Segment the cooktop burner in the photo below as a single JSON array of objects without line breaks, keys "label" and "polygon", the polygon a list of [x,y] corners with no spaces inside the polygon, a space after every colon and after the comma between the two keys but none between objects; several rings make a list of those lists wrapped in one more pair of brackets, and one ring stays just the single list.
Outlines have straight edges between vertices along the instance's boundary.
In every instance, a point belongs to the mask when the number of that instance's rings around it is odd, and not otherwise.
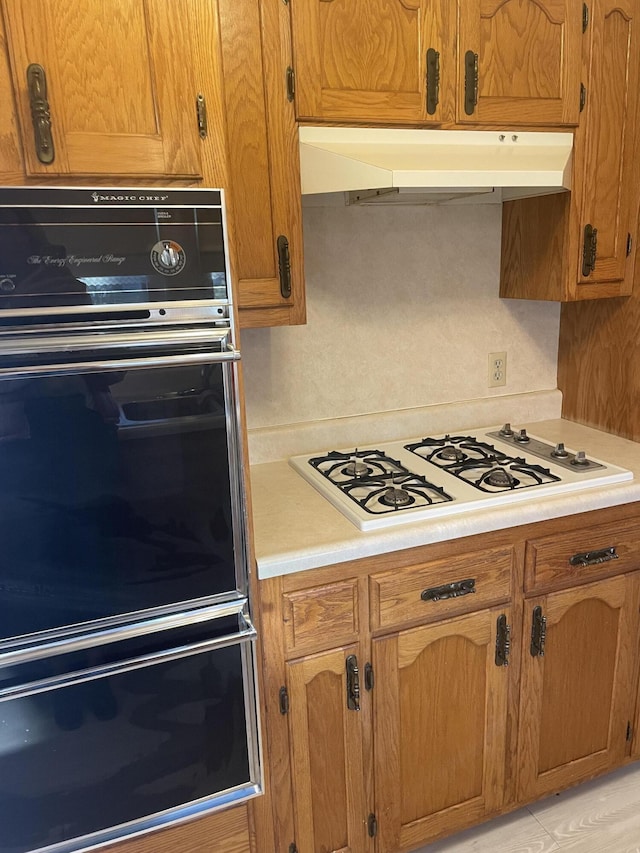
[{"label": "cooktop burner", "polygon": [[361,529],[365,530],[509,504],[515,501],[532,500],[633,479],[631,472],[588,456],[584,450],[572,451],[561,442],[553,445],[506,424],[502,427],[477,429],[468,435],[447,435],[387,443],[376,448],[333,450],[318,455],[293,457],[289,463],[339,510]]},{"label": "cooktop burner", "polygon": [[521,455],[510,455],[490,444],[470,436],[446,436],[440,439],[426,438],[418,442],[406,445],[405,449],[413,453],[484,492],[494,493],[508,490],[528,488],[560,481],[560,477],[553,474],[549,469],[528,461]]},{"label": "cooktop burner", "polygon": [[400,462],[377,450],[356,450],[350,452],[332,451],[322,456],[309,458],[308,463],[325,477],[328,482],[336,486],[365,513],[378,514],[393,512],[410,507],[414,508],[425,507],[453,500],[443,489],[431,483],[421,476],[411,472]]}]

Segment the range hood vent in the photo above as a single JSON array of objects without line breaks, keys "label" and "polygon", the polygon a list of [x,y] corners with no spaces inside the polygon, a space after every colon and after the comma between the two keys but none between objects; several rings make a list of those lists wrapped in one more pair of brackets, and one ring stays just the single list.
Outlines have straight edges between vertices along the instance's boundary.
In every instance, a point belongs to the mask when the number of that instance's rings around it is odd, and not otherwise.
[{"label": "range hood vent", "polygon": [[[571,133],[359,128],[302,126],[300,132],[302,195],[325,193],[349,192],[356,201],[383,203],[398,200],[398,195],[405,195],[404,203],[425,203],[419,196],[431,202],[447,197],[479,195],[480,200],[493,189],[500,200],[566,191],[570,189],[573,137]],[[360,192],[366,190],[376,191],[368,194]],[[383,192],[393,188],[395,193]]]}]

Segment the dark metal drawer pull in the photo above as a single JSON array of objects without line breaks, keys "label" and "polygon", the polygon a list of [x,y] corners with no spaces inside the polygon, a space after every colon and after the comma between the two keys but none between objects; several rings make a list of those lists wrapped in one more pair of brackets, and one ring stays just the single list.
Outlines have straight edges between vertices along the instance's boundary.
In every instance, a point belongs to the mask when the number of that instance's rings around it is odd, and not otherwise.
[{"label": "dark metal drawer pull", "polygon": [[547,627],[547,622],[546,618],[543,614],[541,606],[536,606],[533,611],[532,616],[531,641],[530,644],[530,655],[534,657],[543,657],[545,652],[546,635]]},{"label": "dark metal drawer pull", "polygon": [[587,552],[574,554],[569,560],[570,565],[584,567],[595,565],[619,558],[615,547],[608,548]]},{"label": "dark metal drawer pull", "polygon": [[475,580],[471,578],[432,588],[425,589],[421,594],[422,601],[436,601],[454,598],[476,592],[475,585]]}]

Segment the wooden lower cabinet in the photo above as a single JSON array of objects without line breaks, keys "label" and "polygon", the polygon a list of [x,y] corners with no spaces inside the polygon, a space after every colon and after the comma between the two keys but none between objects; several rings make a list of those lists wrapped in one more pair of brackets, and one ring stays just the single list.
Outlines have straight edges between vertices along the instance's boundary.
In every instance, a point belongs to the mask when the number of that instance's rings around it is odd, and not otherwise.
[{"label": "wooden lower cabinet", "polygon": [[[295,808],[295,836],[298,853],[333,851],[344,853],[359,853],[368,849],[366,788],[363,741],[362,704],[365,700],[353,686],[358,683],[360,661],[358,645],[352,645],[287,663],[287,685],[289,697],[289,723],[292,778]],[[355,691],[350,708],[346,700],[350,683]],[[352,672],[348,685],[347,668],[348,661]]]},{"label": "wooden lower cabinet", "polygon": [[403,853],[640,758],[640,708],[636,701],[640,668],[640,551],[637,547],[640,507],[634,504],[354,561],[260,582],[261,603],[265,617],[265,702],[270,765],[280,784],[272,799],[277,850],[301,853]]},{"label": "wooden lower cabinet", "polygon": [[523,644],[519,757],[520,777],[520,799],[528,801],[600,773],[621,763],[629,748],[628,740],[635,704],[632,688],[634,664],[637,652],[638,572],[527,600],[525,607],[525,626],[532,624],[534,610],[541,621],[542,641]]},{"label": "wooden lower cabinet", "polygon": [[508,608],[483,611],[433,625],[415,628],[373,641],[373,663],[376,680],[374,705],[375,783],[380,850],[409,849],[441,835],[449,828],[478,820],[502,807],[507,736],[508,666],[496,665],[496,624],[501,614],[511,621]]}]

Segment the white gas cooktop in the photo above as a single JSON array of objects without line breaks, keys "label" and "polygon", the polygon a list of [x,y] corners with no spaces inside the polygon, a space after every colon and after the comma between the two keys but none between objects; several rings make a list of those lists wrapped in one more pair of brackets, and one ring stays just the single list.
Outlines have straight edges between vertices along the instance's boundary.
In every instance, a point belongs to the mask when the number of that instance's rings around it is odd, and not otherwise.
[{"label": "white gas cooktop", "polygon": [[609,485],[634,479],[632,472],[592,457],[586,451],[566,448],[561,443],[553,444],[506,424],[441,435],[351,448],[291,458],[289,463],[341,512],[362,531],[525,501],[538,500],[549,496]]}]

